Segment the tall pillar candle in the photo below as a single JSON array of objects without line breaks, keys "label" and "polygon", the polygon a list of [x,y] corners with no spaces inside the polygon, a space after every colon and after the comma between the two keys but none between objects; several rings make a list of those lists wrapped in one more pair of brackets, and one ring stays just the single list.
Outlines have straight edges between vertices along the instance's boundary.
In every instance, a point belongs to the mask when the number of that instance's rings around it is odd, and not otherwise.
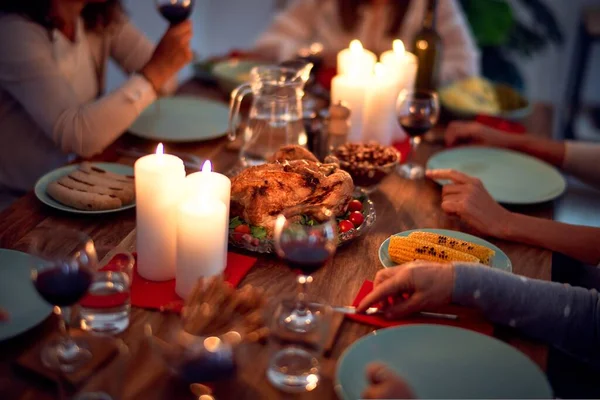
[{"label": "tall pillar candle", "polygon": [[199,278],[215,276],[223,273],[225,268],[227,243],[226,237],[227,217],[227,210],[224,202],[209,196],[194,196],[186,199],[178,206],[177,231],[177,248],[176,293],[184,299],[188,296]]},{"label": "tall pillar candle", "polygon": [[381,58],[381,62],[387,69],[390,73],[390,78],[397,81],[399,87],[399,91],[403,89],[413,89],[416,78],[418,60],[414,54],[406,51],[403,42],[397,38],[393,43],[393,49],[382,53]]},{"label": "tall pillar candle", "polygon": [[360,41],[358,40],[352,40],[348,48],[339,52],[337,56],[337,71],[338,75],[343,75],[366,76],[371,75],[374,66],[377,60],[376,55],[370,51],[364,49]]},{"label": "tall pillar candle", "polygon": [[[192,173],[186,177],[186,197],[191,198],[200,196],[213,198],[221,201],[226,207],[226,228],[229,224],[230,199],[231,187],[231,182],[229,178],[222,174],[212,171],[212,164],[207,160],[204,164],[201,172]],[[224,239],[227,244],[228,238],[228,229],[225,229]],[[227,252],[227,248],[225,245],[225,252]]]},{"label": "tall pillar candle", "polygon": [[361,141],[362,137],[363,120],[363,116],[365,101],[366,86],[367,76],[359,78],[348,75],[338,75],[333,78],[331,86],[331,95],[332,105],[342,101],[350,110],[350,131],[347,139],[352,142],[356,142]]},{"label": "tall pillar candle", "polygon": [[383,65],[379,63],[375,67],[375,74],[370,78],[370,82],[366,90],[364,118],[363,122],[362,137],[363,141],[375,141],[383,145],[390,145],[393,138],[394,131],[397,125],[396,118],[395,107],[398,94],[398,87],[397,82],[389,79],[388,73]]},{"label": "tall pillar candle", "polygon": [[156,281],[169,280],[175,278],[176,254],[177,210],[184,184],[185,172],[183,161],[177,157],[167,154],[163,154],[163,146],[159,144],[157,154],[144,156],[135,162],[136,211],[136,225],[138,264],[138,273],[145,279]]}]

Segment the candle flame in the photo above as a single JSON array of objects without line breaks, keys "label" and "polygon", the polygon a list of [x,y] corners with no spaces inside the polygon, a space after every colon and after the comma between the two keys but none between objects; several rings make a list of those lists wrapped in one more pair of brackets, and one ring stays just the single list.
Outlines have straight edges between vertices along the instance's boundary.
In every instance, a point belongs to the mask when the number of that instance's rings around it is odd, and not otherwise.
[{"label": "candle flame", "polygon": [[385,67],[382,63],[378,62],[377,62],[374,67],[374,73],[376,77],[381,77],[384,75],[385,71]]},{"label": "candle flame", "polygon": [[393,41],[393,50],[397,55],[404,56],[405,54],[405,47],[403,41],[399,39],[397,39]]},{"label": "candle flame", "polygon": [[363,47],[361,42],[360,41],[360,40],[355,39],[350,42],[349,48],[352,53],[356,53],[361,52],[363,51]]},{"label": "candle flame", "polygon": [[164,154],[164,147],[162,143],[159,143],[157,147],[156,152],[157,155],[161,155]]},{"label": "candle flame", "polygon": [[203,165],[202,170],[202,172],[212,172],[212,165],[210,160],[206,160]]}]

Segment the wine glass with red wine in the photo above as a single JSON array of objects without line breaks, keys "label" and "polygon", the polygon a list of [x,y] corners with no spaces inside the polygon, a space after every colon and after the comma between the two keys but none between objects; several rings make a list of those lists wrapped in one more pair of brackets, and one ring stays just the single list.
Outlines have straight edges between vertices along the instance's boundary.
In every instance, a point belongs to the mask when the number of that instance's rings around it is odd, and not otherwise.
[{"label": "wine glass with red wine", "polygon": [[301,205],[286,209],[277,217],[274,232],[274,243],[277,254],[294,270],[299,272],[298,280],[299,290],[296,300],[296,304],[289,318],[290,329],[299,332],[305,332],[312,329],[314,322],[314,318],[308,306],[306,290],[308,285],[312,282],[311,274],[324,266],[334,256],[337,246],[337,228],[335,219],[331,210],[321,206],[307,205]]},{"label": "wine glass with red wine", "polygon": [[158,10],[164,18],[168,20],[171,25],[176,25],[188,19],[191,13],[193,8],[194,2],[193,0],[155,0],[156,6]]},{"label": "wine glass with red wine", "polygon": [[42,348],[41,355],[42,364],[50,368],[58,368],[66,372],[72,372],[91,359],[91,354],[84,340],[72,337],[69,332],[69,321],[65,321],[64,308],[74,306],[86,295],[94,277],[94,272],[98,265],[96,251],[93,241],[86,235],[80,232],[63,228],[39,228],[31,232],[31,240],[29,246],[29,253],[33,255],[33,263],[31,273],[31,278],[35,288],[42,298],[53,306],[54,313],[58,316],[60,323],[60,334],[57,338],[50,341]]},{"label": "wine glass with red wine", "polygon": [[440,107],[437,93],[433,91],[423,90],[415,89],[417,90],[403,90],[399,95],[396,108],[397,115],[400,125],[409,136],[411,145],[411,155],[408,161],[401,166],[400,169],[403,176],[409,179],[421,179],[424,175],[424,167],[412,161],[423,136],[436,124],[439,117]]}]

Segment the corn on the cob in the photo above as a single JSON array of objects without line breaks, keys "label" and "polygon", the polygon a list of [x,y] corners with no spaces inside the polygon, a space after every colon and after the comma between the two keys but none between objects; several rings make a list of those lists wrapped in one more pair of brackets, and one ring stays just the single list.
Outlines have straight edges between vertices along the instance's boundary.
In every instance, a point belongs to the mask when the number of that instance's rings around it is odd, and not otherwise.
[{"label": "corn on the cob", "polygon": [[491,265],[492,260],[495,255],[495,252],[487,247],[451,237],[430,232],[414,232],[409,235],[410,238],[421,240],[451,248],[477,257],[481,262],[487,265]]},{"label": "corn on the cob", "polygon": [[480,263],[479,259],[472,255],[443,246],[409,237],[404,237],[392,236],[390,240],[388,253],[391,259],[396,263],[400,264],[416,260],[420,260],[440,262],[448,262],[458,261]]}]

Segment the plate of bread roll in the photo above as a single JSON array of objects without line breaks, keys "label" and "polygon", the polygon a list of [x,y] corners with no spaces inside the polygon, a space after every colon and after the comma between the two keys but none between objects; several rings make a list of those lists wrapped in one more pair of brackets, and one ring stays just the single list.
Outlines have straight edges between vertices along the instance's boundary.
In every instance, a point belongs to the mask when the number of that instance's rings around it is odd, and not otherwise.
[{"label": "plate of bread roll", "polygon": [[419,229],[402,232],[391,236],[382,243],[379,250],[379,259],[383,266],[387,268],[396,266],[408,262],[420,260],[442,263],[462,262],[477,263],[504,270],[512,273],[512,263],[506,254],[496,246],[478,237],[457,231],[440,229]]},{"label": "plate of bread roll", "polygon": [[125,210],[135,207],[135,200],[134,171],[132,167],[120,164],[110,163],[94,163],[84,162],[80,164],[69,165],[50,172],[36,182],[34,191],[39,200],[49,206],[63,211],[82,214],[100,214]]}]

